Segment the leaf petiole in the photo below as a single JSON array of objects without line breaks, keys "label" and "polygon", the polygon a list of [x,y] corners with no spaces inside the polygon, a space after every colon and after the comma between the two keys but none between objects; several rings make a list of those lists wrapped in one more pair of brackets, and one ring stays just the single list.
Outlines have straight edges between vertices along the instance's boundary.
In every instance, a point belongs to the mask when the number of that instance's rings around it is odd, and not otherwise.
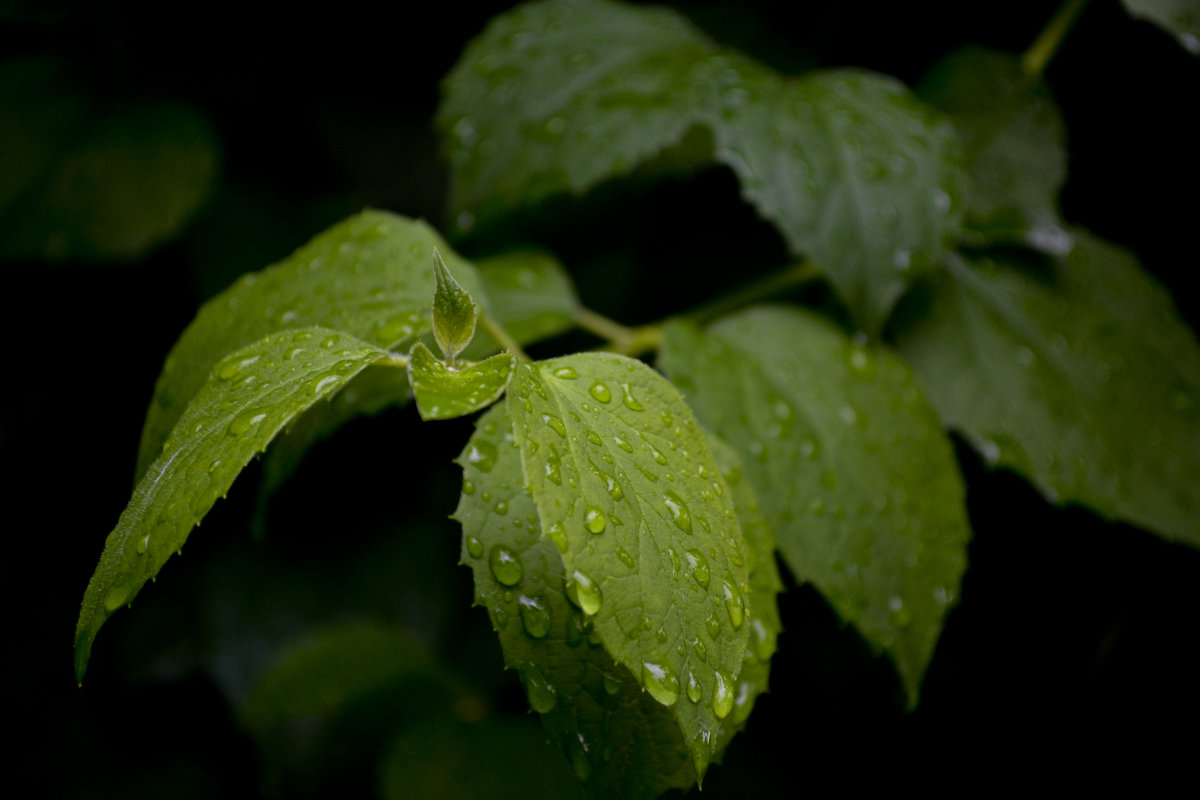
[{"label": "leaf petiole", "polygon": [[1026,76],[1033,78],[1040,77],[1055,54],[1089,0],[1066,0],[1047,24],[1038,37],[1021,58],[1021,67]]},{"label": "leaf petiole", "polygon": [[531,362],[530,358],[524,351],[520,345],[488,312],[480,310],[478,321],[487,332],[499,343],[502,348],[507,350],[517,357],[521,362]]}]

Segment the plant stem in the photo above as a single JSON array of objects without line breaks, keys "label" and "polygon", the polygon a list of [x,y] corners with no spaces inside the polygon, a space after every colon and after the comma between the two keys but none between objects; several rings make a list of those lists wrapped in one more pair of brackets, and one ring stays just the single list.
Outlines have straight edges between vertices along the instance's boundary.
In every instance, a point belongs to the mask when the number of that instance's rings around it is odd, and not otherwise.
[{"label": "plant stem", "polygon": [[601,338],[614,342],[626,340],[634,334],[634,329],[617,322],[601,314],[581,306],[575,311],[575,322],[580,328]]},{"label": "plant stem", "polygon": [[530,362],[531,360],[518,343],[503,327],[486,313],[481,312],[478,319],[483,328],[499,343],[501,347],[513,353],[520,361]]},{"label": "plant stem", "polygon": [[1040,77],[1057,51],[1065,37],[1089,0],[1065,0],[1038,37],[1021,58],[1021,67],[1026,76],[1033,78]]},{"label": "plant stem", "polygon": [[372,363],[378,366],[387,366],[401,368],[406,368],[409,362],[408,356],[398,353],[389,353]]}]

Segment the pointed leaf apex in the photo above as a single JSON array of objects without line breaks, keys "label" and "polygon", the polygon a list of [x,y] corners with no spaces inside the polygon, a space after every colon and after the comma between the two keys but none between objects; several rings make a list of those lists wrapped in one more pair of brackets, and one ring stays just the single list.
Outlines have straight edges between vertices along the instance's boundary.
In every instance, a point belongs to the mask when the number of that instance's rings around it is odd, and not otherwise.
[{"label": "pointed leaf apex", "polygon": [[453,277],[439,251],[434,247],[433,256],[436,285],[432,308],[433,332],[438,345],[448,363],[453,366],[458,354],[468,346],[474,335],[478,311],[470,295]]}]

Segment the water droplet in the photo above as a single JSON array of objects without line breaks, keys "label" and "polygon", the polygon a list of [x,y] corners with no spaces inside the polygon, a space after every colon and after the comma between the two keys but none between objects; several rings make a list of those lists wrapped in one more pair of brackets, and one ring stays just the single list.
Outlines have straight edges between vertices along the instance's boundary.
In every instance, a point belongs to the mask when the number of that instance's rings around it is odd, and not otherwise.
[{"label": "water droplet", "polygon": [[506,586],[514,586],[520,582],[523,572],[523,567],[519,556],[512,550],[502,545],[494,545],[491,550],[489,557],[490,568],[497,581]]},{"label": "water droplet", "polygon": [[111,614],[124,605],[129,604],[135,591],[132,583],[120,584],[110,589],[104,598],[104,606],[106,611]]},{"label": "water droplet", "polygon": [[226,359],[219,363],[214,371],[218,378],[225,380],[231,380],[239,375],[242,371],[256,363],[261,359],[261,355],[246,356],[236,355]]},{"label": "water droplet", "polygon": [[707,628],[711,638],[716,639],[720,632],[720,620],[718,616],[718,612],[715,611],[707,617],[706,622]]},{"label": "water droplet", "polygon": [[467,549],[470,556],[477,558],[481,557],[484,549],[481,540],[474,536],[469,536],[466,540]]},{"label": "water droplet", "polygon": [[906,607],[901,597],[895,595],[889,598],[888,604],[892,620],[897,627],[906,627],[912,620],[911,613]]},{"label": "water droplet", "polygon": [[578,373],[572,367],[564,366],[553,370],[553,375],[558,378],[566,380],[574,380],[578,378]]},{"label": "water droplet", "polygon": [[595,534],[600,534],[605,530],[607,523],[607,519],[604,513],[599,507],[593,506],[588,506],[584,515],[584,522],[586,529]]},{"label": "water droplet", "polygon": [[740,628],[744,620],[745,612],[743,599],[741,594],[735,586],[728,580],[723,580],[722,587],[725,599],[725,604],[731,624],[736,629]]},{"label": "water droplet", "polygon": [[632,444],[627,440],[616,434],[613,438],[613,440],[621,450],[627,453],[632,453],[634,448]]},{"label": "water droplet", "polygon": [[621,562],[631,569],[635,567],[635,561],[631,554],[622,547],[618,546],[616,553]]},{"label": "water droplet", "polygon": [[611,393],[607,385],[602,382],[597,380],[589,387],[589,392],[593,398],[602,403],[609,403],[611,400]]},{"label": "water droplet", "polygon": [[341,339],[336,334],[325,337],[320,343],[320,347],[327,349],[331,348],[337,345]]},{"label": "water droplet", "polygon": [[582,733],[577,733],[577,743],[571,739],[568,747],[569,755],[573,770],[580,781],[587,781],[590,775],[590,766],[587,755],[589,747]]},{"label": "water droplet", "polygon": [[710,570],[706,559],[698,550],[687,550],[686,556],[691,572],[692,578],[702,587],[707,588],[710,581]]},{"label": "water droplet", "polygon": [[768,660],[775,651],[775,637],[767,628],[765,624],[759,617],[755,616],[751,621],[751,639],[755,655],[762,661]]},{"label": "water droplet", "polygon": [[579,608],[587,615],[593,615],[599,611],[602,601],[600,589],[589,576],[576,569],[572,574],[572,581],[569,587],[569,596],[572,596]]},{"label": "water droplet", "polygon": [[672,517],[672,520],[678,529],[688,533],[692,533],[692,523],[689,509],[682,499],[672,491],[668,490],[664,495],[663,500]]},{"label": "water droplet", "polygon": [[698,703],[702,696],[702,689],[700,684],[694,673],[689,671],[687,685],[687,696],[692,703]]},{"label": "water droplet", "polygon": [[603,674],[603,687],[605,692],[610,696],[615,695],[620,691],[621,685],[619,680],[607,674]]},{"label": "water droplet", "polygon": [[481,472],[488,473],[493,469],[498,455],[495,445],[485,439],[476,439],[471,443],[466,456],[467,463],[473,466]]},{"label": "water droplet", "polygon": [[726,678],[719,672],[715,672],[715,682],[711,707],[718,719],[725,719],[733,708],[734,694]]},{"label": "water droplet", "polygon": [[526,631],[532,638],[544,638],[549,631],[551,619],[550,614],[540,599],[521,595],[518,600],[520,615]]},{"label": "water droplet", "polygon": [[877,361],[872,351],[868,348],[866,338],[862,336],[856,336],[852,343],[846,348],[845,359],[851,374],[856,378],[864,382],[873,380],[877,373]]},{"label": "water droplet", "polygon": [[555,689],[548,681],[538,667],[529,663],[523,670],[526,692],[532,709],[539,713],[548,713],[555,707],[557,699]]},{"label": "water droplet", "polygon": [[644,411],[644,408],[634,396],[630,384],[626,383],[621,384],[624,393],[623,402],[628,409],[639,412]]},{"label": "water droplet", "polygon": [[680,690],[679,680],[674,670],[668,665],[662,665],[646,661],[643,665],[642,676],[643,684],[647,690],[656,701],[665,706],[672,706],[678,701]]},{"label": "water droplet", "polygon": [[547,459],[544,465],[544,473],[546,478],[557,485],[562,485],[561,470],[561,459],[555,451],[546,458]]},{"label": "water droplet", "polygon": [[552,414],[544,413],[542,419],[545,425],[557,433],[561,437],[566,438],[567,434],[565,426],[562,420],[558,417]]},{"label": "water droplet", "polygon": [[262,409],[249,409],[237,415],[229,424],[229,433],[235,436],[240,436],[245,434],[249,431],[254,428],[267,417],[267,412]]},{"label": "water droplet", "polygon": [[546,536],[552,541],[560,553],[566,553],[568,548],[568,541],[565,529],[561,522],[556,521],[549,526],[545,532]]},{"label": "water droplet", "polygon": [[150,533],[145,535],[145,536],[138,539],[136,543],[136,551],[138,555],[143,555],[147,552],[151,537]]},{"label": "water droplet", "polygon": [[462,485],[462,494],[469,496],[475,494],[476,488],[474,482],[469,479],[464,479]]}]

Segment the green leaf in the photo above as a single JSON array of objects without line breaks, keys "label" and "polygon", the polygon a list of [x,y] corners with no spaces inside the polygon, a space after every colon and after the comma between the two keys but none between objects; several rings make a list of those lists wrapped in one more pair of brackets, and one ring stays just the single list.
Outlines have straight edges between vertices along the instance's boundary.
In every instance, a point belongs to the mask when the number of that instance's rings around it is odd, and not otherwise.
[{"label": "green leaf", "polygon": [[1124,6],[1131,16],[1148,20],[1174,36],[1183,48],[1193,55],[1200,54],[1200,2],[1196,0],[1121,0]]},{"label": "green leaf", "polygon": [[181,548],[192,528],[200,521],[219,497],[224,496],[240,471],[291,420],[319,400],[332,394],[368,365],[388,357],[387,351],[349,336],[319,327],[275,333],[221,360],[188,405],[159,455],[136,487],[131,500],[105,544],[105,548],[85,594],[76,635],[76,674],[81,680],[94,638],[104,621],[122,605],[129,605],[147,579],[155,577],[171,554]]},{"label": "green leaf", "polygon": [[735,734],[744,728],[758,696],[768,690],[771,661],[782,626],[775,597],[783,588],[775,559],[775,538],[760,508],[755,490],[743,475],[742,462],[735,449],[712,434],[706,434],[714,459],[732,492],[732,497],[747,547],[747,567],[749,579],[749,604],[754,613],[749,618],[750,642],[734,692],[734,706],[730,717],[723,722],[718,741],[718,754],[724,749]]},{"label": "green leaf", "polygon": [[[454,516],[463,524],[462,562],[474,571],[475,603],[486,608],[501,642],[507,664],[519,671],[532,708],[540,714],[548,735],[558,745],[593,797],[654,797],[670,788],[688,788],[696,779],[682,734],[670,710],[645,693],[626,668],[617,665],[599,641],[590,621],[567,599],[562,558],[553,541],[541,535],[536,504],[525,486],[520,455],[504,405],[489,409],[476,423],[476,431],[458,460],[464,471],[463,493]],[[512,573],[519,564],[521,572],[514,582]]]},{"label": "green leaf", "polygon": [[452,169],[451,204],[464,231],[483,219],[562,193],[580,194],[605,180],[623,175],[682,141],[692,128],[707,128],[716,146],[709,158],[731,167],[741,182],[744,194],[781,231],[794,253],[812,257],[826,272],[862,326],[876,331],[902,290],[924,270],[931,269],[960,234],[965,180],[953,127],[892,80],[863,72],[831,71],[788,80],[731,51],[720,49],[674,12],[597,0],[527,4],[497,18],[468,48],[448,79],[438,122],[449,147]]},{"label": "green leaf", "polygon": [[392,348],[430,329],[429,309],[436,285],[429,264],[434,247],[447,254],[451,270],[472,295],[485,303],[472,267],[455,256],[438,234],[425,223],[378,211],[365,211],[328,229],[284,260],[260,272],[244,276],[224,292],[205,304],[171,351],[158,380],[143,431],[138,464],[139,478],[159,453],[162,443],[214,363],[229,353],[277,330],[318,325],[341,331],[383,348]]},{"label": "green leaf", "polygon": [[412,798],[486,798],[490,800],[561,800],[580,796],[579,788],[566,767],[546,743],[544,734],[528,719],[494,717],[468,722],[442,713],[423,715],[412,720],[385,750],[380,761],[379,796],[385,800],[408,800]]},{"label": "green leaf", "polygon": [[433,255],[436,286],[432,307],[432,326],[435,339],[447,362],[454,364],[459,353],[469,345],[475,333],[477,310],[472,298],[451,275],[440,253],[435,247]]},{"label": "green leaf", "polygon": [[496,401],[504,392],[515,358],[509,353],[498,354],[478,363],[452,368],[437,359],[423,343],[417,342],[411,350],[407,373],[420,415],[423,420],[448,419],[467,415],[486,407]]},{"label": "green leaf", "polygon": [[729,317],[705,333],[678,321],[665,329],[660,364],[686,396],[702,421],[736,448],[789,566],[798,579],[812,582],[842,618],[852,622],[869,643],[890,653],[913,704],[950,604],[958,594],[969,535],[962,485],[949,441],[907,367],[887,349],[847,338],[824,318],[792,308],[760,308]]},{"label": "green leaf", "polygon": [[1083,503],[1105,515],[1144,526],[1168,538],[1200,546],[1200,504],[1195,487],[1200,484],[1200,351],[1194,333],[1181,321],[1168,294],[1140,266],[1133,254],[1075,229],[1073,251],[1057,261],[1036,265],[1018,263],[1013,256],[969,263],[956,258],[899,319],[895,331],[898,348],[921,379],[946,422],[963,433],[991,464],[1010,468],[1031,480],[1052,503]]},{"label": "green leaf", "polygon": [[1065,252],[1071,245],[1058,213],[1058,196],[1067,175],[1064,121],[1045,82],[1024,75],[1017,56],[979,47],[967,47],[937,62],[917,88],[922,98],[950,116],[963,139],[971,184],[967,209],[967,226],[986,242],[1020,242],[1047,252]]},{"label": "green leaf", "polygon": [[353,623],[311,634],[277,659],[255,682],[239,712],[240,721],[261,735],[280,725],[296,720],[331,715],[358,700],[381,691],[411,675],[430,671],[431,665],[426,649],[410,636],[390,626],[377,623]]},{"label": "green leaf", "polygon": [[74,259],[100,261],[136,259],[177,234],[207,199],[218,173],[219,145],[209,122],[194,108],[175,102],[147,103],[116,108],[102,114],[94,113],[70,84],[61,65],[47,59],[19,59],[0,68],[0,184],[0,258],[36,258],[51,261]]},{"label": "green leaf", "polygon": [[[476,261],[479,279],[488,300],[490,315],[519,343],[526,344],[562,333],[572,328],[579,303],[574,287],[569,276],[552,256],[538,251],[519,251]],[[485,331],[481,331],[466,353],[470,358],[478,359],[497,350],[498,346]]]},{"label": "green leaf", "polygon": [[[740,672],[748,638],[746,548],[728,489],[711,457],[706,439],[676,389],[642,362],[614,355],[580,354],[552,361],[516,365],[505,401],[544,534],[553,541],[562,555],[568,595],[594,626],[599,639],[615,660],[629,669],[654,698],[671,709],[684,733],[697,773],[702,775],[715,750],[719,722],[731,711],[732,689]],[[685,690],[693,677],[703,693],[703,702],[690,703]]]}]

